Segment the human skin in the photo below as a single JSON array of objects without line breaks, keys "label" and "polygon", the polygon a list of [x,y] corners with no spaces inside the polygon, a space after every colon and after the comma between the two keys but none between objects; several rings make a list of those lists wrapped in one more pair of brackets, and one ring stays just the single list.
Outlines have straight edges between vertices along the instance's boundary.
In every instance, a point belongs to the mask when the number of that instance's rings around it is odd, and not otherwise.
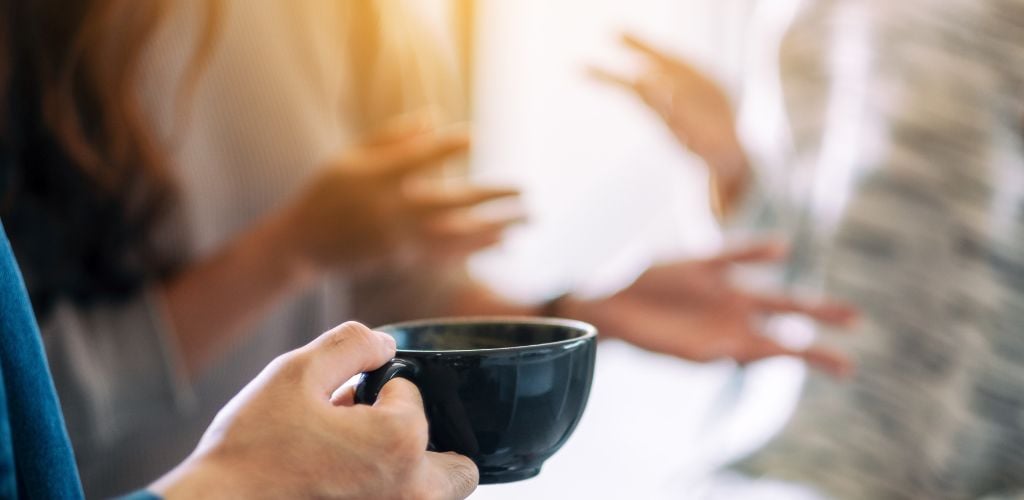
[{"label": "human skin", "polygon": [[[466,209],[490,200],[515,196],[513,190],[468,186],[442,190],[410,190],[402,181],[467,148],[469,138],[463,133],[438,133],[416,122],[397,124],[339,158],[336,168],[329,169],[290,204],[270,216],[218,255],[169,284],[165,294],[187,365],[197,371],[227,347],[243,326],[256,321],[272,304],[307,287],[318,276],[335,269],[375,268],[402,260],[405,267],[428,266],[437,261],[453,261],[499,241],[502,231],[518,219],[478,220],[465,216]],[[612,296],[590,300],[566,297],[553,312],[537,304],[518,304],[498,296],[482,284],[468,279],[434,315],[518,315],[554,314],[593,323],[605,338],[618,338],[649,350],[696,361],[730,358],[743,364],[778,355],[797,356],[830,375],[841,377],[850,373],[853,364],[841,353],[817,347],[792,350],[758,331],[761,317],[782,313],[799,313],[826,324],[846,326],[857,316],[854,310],[836,302],[813,303],[745,291],[732,283],[730,271],[740,265],[775,263],[785,253],[774,244],[753,244],[712,258],[664,263],[648,269],[632,284]]]},{"label": "human skin", "polygon": [[471,460],[458,454],[427,452],[427,425],[419,393],[413,384],[398,378],[384,386],[375,405],[354,405],[351,396],[331,397],[344,382],[356,374],[378,368],[395,354],[395,341],[388,335],[372,331],[359,323],[348,322],[320,336],[308,345],[278,357],[221,410],[189,458],[150,487],[152,491],[168,499],[203,498],[463,499],[473,492],[478,482],[478,470]]},{"label": "human skin", "polygon": [[520,220],[519,215],[489,220],[471,215],[472,207],[500,198],[515,198],[517,190],[476,186],[467,183],[442,190],[417,188],[413,181],[469,147],[468,133],[457,130],[439,132],[415,117],[397,121],[339,156],[290,201],[262,219],[207,258],[194,263],[161,286],[163,302],[187,371],[195,376],[233,345],[248,327],[257,322],[273,305],[310,287],[318,277],[334,271],[362,272],[391,265],[424,266],[457,259],[498,242],[503,230]]},{"label": "human skin", "polygon": [[638,54],[645,66],[637,75],[627,75],[592,67],[591,74],[597,79],[629,90],[642,99],[647,106],[658,115],[681,145],[705,161],[710,173],[712,208],[719,217],[725,218],[734,211],[749,187],[750,169],[746,153],[737,135],[734,109],[726,93],[719,84],[684,60],[673,56],[635,36],[626,34],[622,39],[623,45]]},{"label": "human skin", "polygon": [[[775,314],[800,314],[824,324],[847,327],[857,320],[857,312],[845,304],[827,301],[809,302],[782,295],[744,290],[733,281],[731,271],[740,266],[774,264],[785,257],[785,248],[767,241],[738,247],[708,258],[669,262],[649,268],[630,285],[610,296],[594,299],[580,299],[570,295],[561,300],[554,314],[593,323],[605,338],[617,338],[648,350],[700,362],[730,358],[743,365],[775,356],[793,356],[804,360],[811,366],[838,379],[852,374],[853,364],[845,354],[819,346],[793,348],[783,345],[760,330],[761,320]],[[541,312],[536,306],[516,305],[495,296],[482,287],[464,291],[455,301],[454,314],[536,315]]]}]

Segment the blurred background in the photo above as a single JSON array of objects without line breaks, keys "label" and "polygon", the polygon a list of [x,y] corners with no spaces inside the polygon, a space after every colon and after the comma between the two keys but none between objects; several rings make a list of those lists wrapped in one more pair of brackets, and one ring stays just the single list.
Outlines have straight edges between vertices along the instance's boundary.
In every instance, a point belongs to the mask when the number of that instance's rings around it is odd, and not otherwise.
[{"label": "blurred background", "polygon": [[[263,2],[244,0],[83,0],[36,0],[12,3],[8,25],[10,68],[11,173],[0,178],[11,193],[0,211],[33,304],[87,496],[109,497],[141,487],[187,457],[217,411],[271,360],[348,319],[374,326],[412,318],[467,315],[563,315],[595,324],[610,340],[602,343],[589,408],[569,442],[534,480],[480,488],[476,498],[738,498],[764,498],[794,480],[778,498],[1001,498],[1024,493],[1024,336],[1024,211],[1023,52],[1024,0],[631,0],[318,0]],[[749,460],[736,461],[778,435]]]},{"label": "blurred background", "polygon": [[[502,293],[523,301],[538,301],[568,288],[599,296],[626,284],[651,263],[663,258],[705,255],[722,246],[722,237],[708,208],[706,171],[700,162],[680,148],[671,135],[632,94],[594,81],[585,70],[594,63],[629,71],[632,60],[618,42],[622,32],[634,33],[689,59],[733,91],[742,62],[743,22],[755,2],[744,0],[703,1],[697,0],[576,0],[544,1],[434,0],[435,19],[453,32],[471,93],[470,113],[475,135],[470,167],[481,180],[511,183],[522,187],[531,223],[510,233],[502,245],[473,259],[472,272]],[[804,370],[796,360],[772,359],[740,373],[732,361],[699,364],[655,354],[612,340],[601,345],[597,372],[588,409],[576,433],[537,478],[518,483],[480,487],[474,498],[680,498],[692,487],[691,479],[758,446],[780,426],[792,408]]]}]

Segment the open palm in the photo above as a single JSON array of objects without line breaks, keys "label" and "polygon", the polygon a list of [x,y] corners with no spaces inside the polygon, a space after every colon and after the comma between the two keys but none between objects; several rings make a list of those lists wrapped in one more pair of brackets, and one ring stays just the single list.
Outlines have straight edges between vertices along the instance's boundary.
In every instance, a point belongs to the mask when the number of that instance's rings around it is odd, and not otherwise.
[{"label": "open palm", "polygon": [[846,355],[816,346],[801,350],[784,346],[760,331],[761,319],[772,314],[797,313],[826,324],[847,326],[857,315],[851,307],[834,303],[810,304],[784,296],[750,292],[737,287],[730,278],[730,269],[739,264],[774,262],[784,255],[777,245],[759,244],[727,252],[708,259],[677,262],[650,268],[629,287],[610,297],[586,305],[586,314],[607,336],[616,337],[643,348],[696,361],[731,358],[742,364],[770,357],[784,355],[800,357],[815,367],[833,375],[842,376],[850,371],[851,364]]}]

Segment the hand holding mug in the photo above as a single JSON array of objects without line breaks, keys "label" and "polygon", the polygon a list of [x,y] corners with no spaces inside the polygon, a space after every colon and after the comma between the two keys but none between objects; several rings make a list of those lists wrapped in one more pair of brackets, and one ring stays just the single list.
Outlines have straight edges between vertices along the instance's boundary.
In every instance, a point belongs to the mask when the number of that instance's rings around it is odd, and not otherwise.
[{"label": "hand holding mug", "polygon": [[166,498],[400,498],[459,499],[467,497],[476,487],[479,472],[470,460],[459,455],[427,452],[427,424],[420,395],[414,386],[403,379],[386,383],[373,406],[338,404],[331,400],[332,393],[353,375],[380,367],[395,355],[396,344],[390,337],[350,321],[326,333],[308,345],[277,358],[219,412],[191,457],[151,487]]},{"label": "hand holding mug", "polygon": [[545,318],[504,317],[463,317],[420,320],[379,327],[396,339],[398,348],[396,358],[377,370],[366,374],[351,391],[342,391],[336,400],[375,404],[389,380],[399,376],[412,380],[422,392],[428,420],[431,450],[455,452],[468,457],[479,467],[480,484],[502,483],[522,480],[536,476],[547,458],[556,453],[571,435],[582,415],[588,398],[594,371],[597,332],[592,326],[576,321]]}]

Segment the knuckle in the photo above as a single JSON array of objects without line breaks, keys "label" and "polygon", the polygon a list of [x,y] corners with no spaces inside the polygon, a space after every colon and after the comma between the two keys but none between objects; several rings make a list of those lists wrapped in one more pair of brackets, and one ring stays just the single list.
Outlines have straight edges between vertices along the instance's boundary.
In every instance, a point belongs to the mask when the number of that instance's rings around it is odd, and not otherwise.
[{"label": "knuckle", "polygon": [[300,379],[308,363],[308,358],[300,349],[282,354],[273,359],[268,365],[268,369],[272,371],[277,378],[281,378],[285,380],[295,380]]},{"label": "knuckle", "polygon": [[374,345],[374,334],[369,328],[357,322],[352,321],[348,321],[327,333],[325,340],[331,348],[337,348],[351,345],[356,348],[368,348]]},{"label": "knuckle", "polygon": [[360,335],[369,334],[371,330],[367,327],[361,323],[356,321],[346,321],[339,325],[339,331],[354,335]]}]

